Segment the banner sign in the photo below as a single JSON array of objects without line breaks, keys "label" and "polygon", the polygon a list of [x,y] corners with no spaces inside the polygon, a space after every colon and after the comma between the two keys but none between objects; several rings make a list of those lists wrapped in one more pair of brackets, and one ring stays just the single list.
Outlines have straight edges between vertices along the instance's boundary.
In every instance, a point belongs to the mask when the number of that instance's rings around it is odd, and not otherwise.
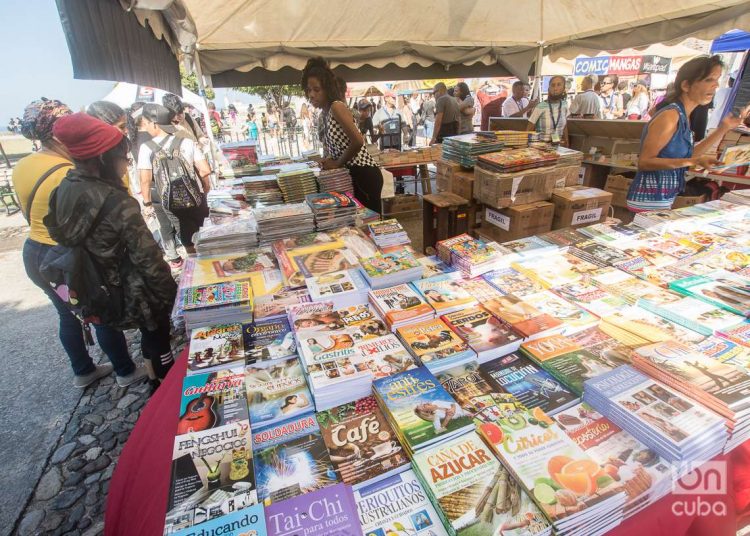
[{"label": "banner sign", "polygon": [[650,55],[642,56],[615,56],[581,57],[575,59],[573,75],[577,76],[596,75],[603,76],[608,74],[619,75],[658,74],[668,74],[671,66],[671,59],[666,57]]},{"label": "banner sign", "polygon": [[614,56],[610,57],[608,74],[623,75],[638,75],[641,68],[643,57],[641,56]]},{"label": "banner sign", "polygon": [[651,55],[643,56],[643,60],[640,73],[659,74],[668,74],[671,66],[671,59],[666,57]]},{"label": "banner sign", "polygon": [[574,76],[584,76],[592,74],[599,75],[607,75],[609,68],[610,57],[606,56],[600,57],[582,57],[576,58],[574,66]]}]

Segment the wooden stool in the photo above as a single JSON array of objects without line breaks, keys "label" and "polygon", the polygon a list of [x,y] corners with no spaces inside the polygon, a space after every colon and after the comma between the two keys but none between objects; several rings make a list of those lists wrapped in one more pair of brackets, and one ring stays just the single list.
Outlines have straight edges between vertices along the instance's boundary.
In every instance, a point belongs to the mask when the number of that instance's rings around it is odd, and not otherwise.
[{"label": "wooden stool", "polygon": [[470,206],[469,201],[453,193],[445,192],[436,194],[428,194],[423,197],[423,248],[426,253],[428,248],[434,248],[437,242],[460,234],[469,232],[469,216]]}]

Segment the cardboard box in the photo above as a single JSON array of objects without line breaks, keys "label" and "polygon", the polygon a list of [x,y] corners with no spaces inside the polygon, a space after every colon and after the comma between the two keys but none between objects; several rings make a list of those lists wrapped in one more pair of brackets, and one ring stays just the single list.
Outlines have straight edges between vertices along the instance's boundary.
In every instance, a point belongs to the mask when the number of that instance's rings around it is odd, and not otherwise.
[{"label": "cardboard box", "polygon": [[672,209],[682,208],[691,206],[705,202],[705,195],[693,196],[677,196],[672,206]]},{"label": "cardboard box", "polygon": [[562,188],[568,186],[578,185],[581,168],[578,164],[573,166],[566,166],[557,168],[560,174],[560,175],[556,182],[555,188]]},{"label": "cardboard box", "polygon": [[552,229],[558,229],[572,227],[580,227],[604,221],[608,216],[612,198],[612,194],[597,188],[591,188],[583,186],[573,186],[560,189],[555,189],[552,194],[552,202],[555,207]]},{"label": "cardboard box", "polygon": [[436,180],[437,192],[440,193],[447,192],[451,192],[452,190],[453,177],[448,175],[440,174],[436,174]]},{"label": "cardboard box", "polygon": [[410,211],[421,210],[422,205],[419,196],[410,194],[397,194],[393,197],[382,199],[384,214],[392,214]]},{"label": "cardboard box", "polygon": [[584,163],[581,167],[581,173],[578,181],[578,185],[593,187],[602,189],[605,185],[610,168],[607,166]]},{"label": "cardboard box", "polygon": [[532,203],[512,206],[504,209],[485,208],[483,221],[481,227],[481,233],[498,242],[505,242],[547,232],[551,230],[555,205],[544,200]]},{"label": "cardboard box", "polygon": [[474,171],[475,178],[474,187],[474,197],[477,201],[496,208],[505,208],[511,206],[549,200],[551,194],[560,175],[559,170],[551,167],[514,173],[507,173],[503,174],[491,172],[477,167]]},{"label": "cardboard box", "polygon": [[473,171],[459,171],[454,173],[454,174],[451,186],[451,192],[470,201],[474,199],[474,190],[475,176]]},{"label": "cardboard box", "polygon": [[618,174],[612,174],[607,177],[607,180],[604,190],[608,192],[612,193],[612,206],[619,207],[626,207],[627,193],[633,180],[633,178]]}]

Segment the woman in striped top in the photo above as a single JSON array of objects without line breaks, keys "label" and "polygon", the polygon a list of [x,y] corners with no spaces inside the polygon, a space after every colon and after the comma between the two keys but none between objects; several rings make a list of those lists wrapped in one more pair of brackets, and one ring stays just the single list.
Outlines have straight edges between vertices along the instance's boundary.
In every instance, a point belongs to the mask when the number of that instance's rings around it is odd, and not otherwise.
[{"label": "woman in striped top", "polygon": [[713,146],[730,130],[740,125],[747,115],[750,107],[745,108],[739,115],[731,114],[724,118],[717,129],[695,146],[689,120],[691,112],[699,105],[704,105],[711,102],[718,87],[718,82],[722,72],[723,64],[719,56],[702,56],[693,59],[683,65],[677,73],[673,93],[667,97],[669,104],[660,110],[645,127],[642,136],[638,171],[628,193],[627,200],[628,209],[634,212],[669,210],[678,194],[685,188],[685,171],[692,166],[708,169],[719,162],[715,156],[703,154]]}]

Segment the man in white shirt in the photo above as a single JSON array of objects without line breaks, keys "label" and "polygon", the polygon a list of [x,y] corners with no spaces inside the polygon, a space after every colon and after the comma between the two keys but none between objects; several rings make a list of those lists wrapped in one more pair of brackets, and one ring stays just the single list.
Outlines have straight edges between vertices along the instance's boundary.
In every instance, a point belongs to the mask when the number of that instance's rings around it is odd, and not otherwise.
[{"label": "man in white shirt", "polygon": [[530,101],[528,97],[529,85],[519,80],[514,83],[512,87],[512,95],[504,100],[502,107],[502,117],[528,117],[528,115],[538,103],[536,100]]},{"label": "man in white shirt", "polygon": [[622,96],[614,91],[618,83],[617,76],[609,75],[604,77],[601,83],[601,91],[599,96],[601,103],[603,119],[616,119],[621,118],[624,112],[622,100]]},{"label": "man in white shirt", "polygon": [[593,88],[596,83],[597,79],[595,75],[589,75],[583,78],[582,86],[583,92],[578,94],[573,101],[570,107],[570,117],[590,119],[602,119],[601,102],[599,96],[594,92]]},{"label": "man in white shirt", "polygon": [[[199,205],[192,208],[176,209],[168,210],[164,207],[165,212],[179,221],[180,240],[188,253],[194,253],[192,237],[199,230],[208,214],[206,195],[211,188],[210,179],[210,169],[202,152],[195,147],[195,142],[189,138],[177,138],[179,142],[179,151],[185,161],[193,164],[202,189],[202,193]],[[159,104],[148,103],[143,106],[142,118],[144,130],[151,136],[154,143],[169,148],[175,141],[174,133],[178,130],[172,123],[172,113],[165,107]],[[152,162],[153,151],[149,143],[144,143],[140,147],[138,155],[137,168],[139,172],[144,211],[144,218],[149,219],[154,216],[153,201],[151,197],[151,187],[153,179]]]}]

